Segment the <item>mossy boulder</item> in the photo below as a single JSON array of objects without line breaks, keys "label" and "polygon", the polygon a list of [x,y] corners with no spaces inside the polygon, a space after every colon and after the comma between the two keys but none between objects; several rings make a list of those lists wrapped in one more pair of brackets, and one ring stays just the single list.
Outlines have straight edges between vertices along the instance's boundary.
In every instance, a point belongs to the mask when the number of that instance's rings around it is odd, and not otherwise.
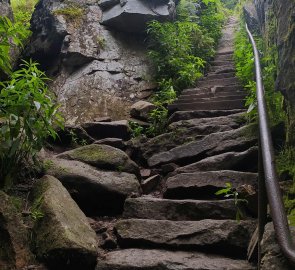
[{"label": "mossy boulder", "polygon": [[97,251],[96,234],[91,228],[86,217],[73,200],[68,192],[63,186],[60,181],[52,176],[45,176],[35,184],[33,191],[33,206],[34,211],[39,213],[39,217],[36,222],[33,229],[33,239],[34,249],[38,259],[43,261],[54,269],[93,269],[96,263]]},{"label": "mossy boulder", "polygon": [[31,263],[32,257],[29,247],[29,235],[27,230],[22,221],[22,218],[14,204],[13,199],[2,191],[0,191],[0,269],[2,270],[21,269],[27,265]]},{"label": "mossy boulder", "polygon": [[93,144],[91,145],[83,146],[63,153],[58,155],[57,157],[60,158],[80,161],[96,167],[100,169],[119,171],[125,172],[132,173],[139,176],[139,168],[136,163],[131,160],[126,153],[119,149],[112,147],[108,145],[101,145]]}]

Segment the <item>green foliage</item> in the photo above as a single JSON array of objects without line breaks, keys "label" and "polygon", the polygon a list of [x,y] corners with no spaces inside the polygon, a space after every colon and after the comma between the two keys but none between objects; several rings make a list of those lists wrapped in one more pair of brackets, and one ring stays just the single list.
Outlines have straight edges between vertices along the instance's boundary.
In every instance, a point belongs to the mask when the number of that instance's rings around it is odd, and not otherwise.
[{"label": "green foliage", "polygon": [[66,20],[76,23],[79,23],[81,20],[85,12],[84,8],[80,5],[78,3],[66,2],[66,6],[64,8],[58,9],[53,12],[53,14],[57,15],[61,15],[65,17]]},{"label": "green foliage", "polygon": [[10,53],[11,49],[13,45],[18,46],[22,46],[22,42],[26,39],[30,32],[27,28],[20,23],[13,23],[6,17],[0,17],[0,37],[1,35],[0,44],[0,71],[2,71],[7,74],[10,74],[12,70],[11,64]]},{"label": "green foliage", "polygon": [[221,0],[221,1],[224,5],[226,8],[230,9],[234,9],[238,3],[240,1],[238,0]]},{"label": "green foliage", "polygon": [[224,195],[225,198],[232,198],[234,199],[234,203],[236,207],[236,220],[239,221],[244,217],[243,212],[241,208],[242,205],[249,202],[245,199],[242,199],[238,197],[240,196],[237,190],[233,188],[231,183],[225,183],[225,187],[222,189],[216,192],[215,195]]},{"label": "green foliage", "polygon": [[35,6],[38,1],[39,0],[11,0],[11,6],[13,11],[15,22],[23,24],[28,30],[30,25],[30,20]]},{"label": "green foliage", "polygon": [[138,124],[139,123],[133,121],[129,121],[128,123],[131,133],[132,138],[134,138],[138,137],[143,134],[143,132],[144,128]]},{"label": "green foliage", "polygon": [[56,131],[52,128],[56,125],[62,127],[62,118],[57,112],[57,106],[54,104],[53,99],[48,90],[46,83],[48,79],[43,72],[38,69],[38,65],[32,61],[28,62],[24,61],[20,69],[12,73],[9,81],[0,83],[1,92],[0,93],[0,118],[1,122],[0,135],[0,177],[1,181],[0,186],[8,188],[12,183],[12,181],[18,172],[19,168],[22,168],[23,164],[36,154],[42,147],[47,136],[56,137]]}]

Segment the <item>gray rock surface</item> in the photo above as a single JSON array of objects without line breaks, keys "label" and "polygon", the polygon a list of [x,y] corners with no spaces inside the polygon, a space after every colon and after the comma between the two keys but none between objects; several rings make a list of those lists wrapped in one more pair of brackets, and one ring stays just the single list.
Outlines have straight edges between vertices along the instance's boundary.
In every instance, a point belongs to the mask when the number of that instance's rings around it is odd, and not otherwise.
[{"label": "gray rock surface", "polygon": [[149,116],[149,113],[157,107],[153,104],[149,102],[145,101],[138,101],[131,106],[130,115],[136,119],[144,120],[144,121],[148,120]]},{"label": "gray rock surface", "polygon": [[132,173],[139,176],[140,172],[139,173],[139,168],[136,163],[129,158],[126,153],[121,150],[108,145],[90,144],[92,145],[83,146],[63,153],[56,156],[58,158],[80,161],[93,166],[99,169],[126,172]]},{"label": "gray rock surface", "polygon": [[46,173],[54,176],[59,179],[68,190],[78,204],[87,214],[104,215],[113,215],[122,213],[124,201],[129,195],[133,193],[137,194],[139,192],[140,186],[135,175],[122,172],[110,172],[97,170],[93,167],[78,161],[59,159],[53,159],[45,161],[47,168]]},{"label": "gray rock surface", "polygon": [[259,33],[260,32],[258,18],[257,12],[255,6],[255,4],[249,2],[244,5],[243,10],[245,18],[246,21],[251,32],[255,33]]},{"label": "gray rock surface", "polygon": [[118,221],[115,226],[115,229],[118,236],[118,242],[121,247],[129,248],[145,246],[161,247],[165,247],[183,249],[187,248],[192,249],[211,251],[211,252],[218,251],[218,253],[230,254],[232,256],[237,255],[242,257],[246,254],[246,250],[252,234],[256,226],[254,221],[242,221],[239,223],[234,220],[212,220],[190,221],[147,220],[145,219],[129,219]]},{"label": "gray rock surface", "polygon": [[1,17],[6,16],[11,20],[13,20],[13,15],[12,10],[10,4],[10,0],[0,0],[0,15]]},{"label": "gray rock surface", "polygon": [[45,176],[35,184],[33,192],[35,208],[43,214],[36,222],[33,229],[34,235],[33,241],[36,254],[39,259],[45,262],[52,267],[72,267],[72,269],[79,269],[80,266],[84,269],[92,269],[96,263],[97,251],[96,235],[90,226],[85,215],[71,198],[69,193],[57,179],[51,176]]},{"label": "gray rock surface", "polygon": [[148,159],[149,166],[157,166],[162,164],[174,162],[177,163],[186,163],[200,160],[202,158],[222,153],[222,152],[237,151],[242,151],[247,149],[255,144],[256,140],[255,136],[249,134],[249,127],[242,127],[232,131],[230,131],[215,133],[209,135],[200,140],[196,141],[174,148],[169,151],[160,153],[155,155]]},{"label": "gray rock surface", "polygon": [[167,179],[166,184],[166,189],[164,195],[167,198],[189,199],[202,198],[206,199],[211,198],[216,198],[215,192],[225,187],[227,183],[231,183],[233,188],[237,189],[240,194],[243,189],[242,186],[249,186],[249,189],[255,191],[257,184],[257,174],[253,173],[239,172],[226,170],[224,171],[214,171],[202,172],[186,173],[178,174],[174,176]]},{"label": "gray rock surface", "polygon": [[[261,244],[262,246],[262,253],[261,270],[278,270],[276,269],[285,270],[290,270],[295,268],[293,267],[283,255],[278,244],[276,239],[275,234],[274,228],[272,223],[268,223],[265,228],[265,230]],[[295,234],[295,228],[291,226],[291,230],[293,238],[294,240]]]},{"label": "gray rock surface", "polygon": [[[144,32],[146,29],[147,23],[153,20],[166,21],[173,18],[173,14],[175,13],[175,5],[174,1],[164,0],[159,1],[141,0],[125,0],[115,4],[113,0],[111,4],[108,5],[108,9],[104,10],[102,24],[112,27],[118,30],[129,32]],[[103,1],[104,7],[105,5],[107,1]],[[172,7],[170,3],[174,3]]]},{"label": "gray rock surface", "polygon": [[[57,96],[58,102],[62,104],[60,110],[64,113],[67,124],[75,124],[93,120],[98,117],[110,116],[115,120],[123,119],[129,116],[130,106],[145,92],[155,88],[155,84],[151,82],[153,69],[147,57],[143,37],[139,35],[131,35],[109,30],[100,24],[102,17],[102,12],[96,1],[90,0],[58,1],[53,0],[42,0],[38,3],[32,18],[31,26],[33,33],[31,42],[25,53],[42,64],[42,68],[55,78],[50,87]],[[78,15],[73,16],[65,15],[67,7],[78,10]]]},{"label": "gray rock surface", "polygon": [[150,197],[141,197],[139,198],[128,198],[125,202],[123,216],[125,218],[151,219],[162,220],[175,220],[179,221],[183,220],[192,221],[204,219],[236,219],[236,208],[233,200],[210,201],[206,200],[173,200],[161,199]]},{"label": "gray rock surface", "polygon": [[203,270],[252,270],[256,269],[255,267],[247,263],[248,262],[238,260],[200,253],[192,252],[158,250],[141,249],[126,249],[122,250],[119,250],[108,253],[103,259],[99,259],[96,270],[139,270],[137,269],[154,270]]},{"label": "gray rock surface", "polygon": [[9,196],[2,191],[0,191],[0,236],[1,234],[0,243],[0,270],[6,270],[21,269],[29,264],[33,262],[33,256],[30,251],[29,242],[29,232],[25,226],[19,211],[15,206],[15,202],[12,197]]}]

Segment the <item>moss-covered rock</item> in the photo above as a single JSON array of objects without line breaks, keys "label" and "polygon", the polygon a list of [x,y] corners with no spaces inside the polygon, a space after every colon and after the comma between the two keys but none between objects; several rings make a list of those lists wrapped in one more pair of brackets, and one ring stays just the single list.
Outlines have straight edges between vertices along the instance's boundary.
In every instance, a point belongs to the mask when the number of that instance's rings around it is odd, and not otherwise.
[{"label": "moss-covered rock", "polygon": [[0,191],[0,269],[3,270],[20,269],[29,264],[32,258],[29,248],[29,235],[22,221],[21,216],[18,212],[11,197],[4,193],[5,192]]},{"label": "moss-covered rock", "polygon": [[33,202],[34,210],[39,212],[39,217],[36,222],[33,229],[34,235],[33,242],[35,252],[38,258],[46,263],[55,269],[92,269],[96,263],[97,251],[96,234],[91,228],[84,213],[78,207],[60,181],[51,176],[45,176],[38,181],[34,187],[33,194]]},{"label": "moss-covered rock", "polygon": [[119,149],[112,147],[108,145],[101,145],[93,144],[74,149],[63,153],[58,155],[57,157],[67,159],[73,160],[77,160],[91,165],[101,169],[127,172],[139,175],[139,167],[130,159],[126,153]]}]

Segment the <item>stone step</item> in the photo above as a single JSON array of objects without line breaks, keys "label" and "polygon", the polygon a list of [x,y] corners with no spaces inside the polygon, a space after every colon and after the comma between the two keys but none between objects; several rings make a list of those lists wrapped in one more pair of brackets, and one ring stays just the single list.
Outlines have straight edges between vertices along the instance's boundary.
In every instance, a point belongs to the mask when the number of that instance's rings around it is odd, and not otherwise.
[{"label": "stone step", "polygon": [[215,79],[228,78],[235,77],[235,72],[224,73],[220,74],[216,74],[212,72],[213,73],[208,73],[206,77],[205,77],[200,80],[211,79]]},{"label": "stone step", "polygon": [[228,51],[222,50],[224,51],[218,51],[216,52],[216,56],[223,55],[231,55],[229,54],[233,55],[234,51],[232,50],[226,50]]},{"label": "stone step", "polygon": [[230,65],[234,65],[234,64],[233,60],[229,61],[231,60],[219,61],[221,60],[215,60],[209,63],[211,64],[209,65],[214,66],[223,66]]},{"label": "stone step", "polygon": [[199,110],[224,110],[241,109],[245,108],[244,103],[245,105],[245,101],[243,99],[241,100],[230,100],[218,101],[202,102],[183,103],[173,104],[168,106],[168,110],[171,112],[178,111]]},{"label": "stone step", "polygon": [[168,126],[168,130],[172,131],[184,127],[182,128],[187,128],[205,126],[222,126],[224,125],[233,128],[237,128],[244,124],[246,120],[243,113],[237,113],[239,114],[234,114],[226,116],[215,117],[209,118],[197,118],[188,120],[184,120],[176,122],[173,123]]},{"label": "stone step", "polygon": [[168,151],[159,153],[154,155],[148,159],[148,163],[150,167],[153,167],[169,163],[175,163],[183,165],[195,162],[207,157],[231,151],[243,151],[247,149],[257,143],[256,135],[248,134],[248,126],[245,126],[238,129],[233,130],[224,132],[214,133],[206,136],[202,139],[197,141],[193,141],[184,145],[174,148]]},{"label": "stone step", "polygon": [[229,86],[224,86],[206,87],[198,88],[186,89],[182,91],[181,96],[191,94],[195,94],[210,93],[215,92],[213,93],[226,92],[241,92],[245,93],[245,91],[241,85],[227,85]]},{"label": "stone step", "polygon": [[173,104],[186,104],[186,103],[190,104],[196,102],[206,102],[210,103],[216,101],[220,102],[223,101],[224,101],[243,100],[245,103],[245,94],[243,95],[224,95],[226,96],[216,95],[216,96],[212,94],[211,96],[203,94],[202,94],[203,96],[194,95],[181,97],[174,102]]},{"label": "stone step", "polygon": [[220,60],[218,61],[222,60],[221,61],[233,60],[233,54],[224,54],[222,55],[215,55],[217,56],[213,59],[215,60]]},{"label": "stone step", "polygon": [[246,110],[244,109],[235,109],[233,110],[213,110],[193,111],[179,111],[172,114],[168,121],[168,123],[171,123],[183,120],[187,120],[199,118],[208,118],[224,116],[240,113],[246,113]]},{"label": "stone step", "polygon": [[177,168],[175,172],[178,173],[190,173],[198,171],[202,171],[225,170],[236,170],[246,172],[257,172],[258,156],[258,147],[252,147],[242,152],[228,152],[206,158],[194,163],[181,167]]},{"label": "stone step", "polygon": [[235,72],[235,68],[234,65],[226,65],[224,66],[212,66],[210,67],[210,71],[217,73],[215,74],[219,74],[226,73]]},{"label": "stone step", "polygon": [[178,174],[174,176],[167,179],[166,183],[166,187],[164,193],[164,198],[177,199],[205,199],[224,198],[224,196],[221,197],[214,194],[219,190],[222,189],[226,186],[226,183],[231,183],[233,188],[239,191],[241,191],[244,185],[251,186],[254,191],[257,184],[257,173],[240,172],[227,170],[221,171],[210,171],[204,172],[184,173]]},{"label": "stone step", "polygon": [[118,239],[119,246],[122,248],[139,248],[143,247],[148,248],[164,248],[178,250],[195,250],[218,254],[229,255],[233,257],[246,258],[247,248],[251,237],[256,227],[256,221],[248,220],[238,222],[234,220],[217,220],[207,219],[199,221],[179,221],[159,220],[137,219],[127,219],[118,221],[115,225],[114,229]]},{"label": "stone step", "polygon": [[240,260],[228,258],[220,256],[195,252],[173,251],[150,249],[126,249],[122,250],[116,250],[105,254],[103,258],[98,259],[96,270],[170,270],[255,270],[256,268],[245,260]]},{"label": "stone step", "polygon": [[230,77],[228,78],[223,78],[215,79],[207,78],[206,80],[200,81],[198,82],[198,86],[199,88],[208,86],[212,87],[213,86],[220,86],[237,85],[239,84],[239,80],[235,77]]},{"label": "stone step", "polygon": [[230,92],[226,91],[228,92],[207,93],[199,94],[195,94],[181,95],[177,100],[177,101],[186,100],[192,100],[190,101],[203,99],[210,98],[217,98],[221,100],[225,100],[226,98],[231,99],[244,99],[247,95],[246,93],[242,92]]},{"label": "stone step", "polygon": [[163,220],[186,221],[195,221],[205,219],[217,219],[221,220],[226,219],[235,219],[237,210],[234,200],[220,200],[222,201],[215,200],[211,201],[203,200],[171,200],[148,197],[143,197],[139,198],[130,198],[125,201],[123,217],[126,218]]}]

